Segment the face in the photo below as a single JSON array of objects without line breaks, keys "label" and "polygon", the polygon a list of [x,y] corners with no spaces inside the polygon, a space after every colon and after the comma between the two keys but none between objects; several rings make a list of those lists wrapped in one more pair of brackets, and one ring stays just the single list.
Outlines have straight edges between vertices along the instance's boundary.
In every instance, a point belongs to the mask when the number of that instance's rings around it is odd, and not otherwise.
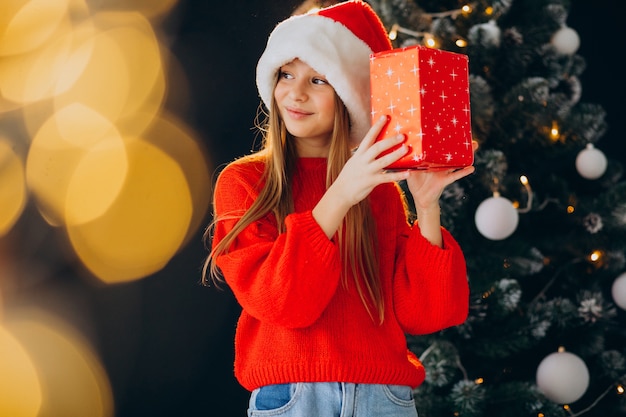
[{"label": "face", "polygon": [[335,114],[335,94],[334,90],[324,77],[302,61],[297,59],[281,67],[277,84],[274,91],[274,97],[281,116],[289,133],[294,136],[297,142],[297,147],[300,153],[306,153],[307,149],[311,151],[323,149],[327,150],[330,143]]}]

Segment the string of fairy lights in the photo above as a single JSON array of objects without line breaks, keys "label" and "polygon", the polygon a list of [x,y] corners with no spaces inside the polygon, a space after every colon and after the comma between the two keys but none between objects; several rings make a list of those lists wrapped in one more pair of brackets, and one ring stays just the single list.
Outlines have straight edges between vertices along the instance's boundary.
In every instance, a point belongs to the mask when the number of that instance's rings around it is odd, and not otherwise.
[{"label": "string of fairy lights", "polygon": [[[418,40],[425,46],[435,48],[438,46],[435,35],[428,31],[422,31],[420,32],[405,28],[396,23],[392,26],[388,36],[393,41],[397,39],[398,33],[402,33],[413,37]],[[469,15],[474,9],[476,3],[469,3],[460,8],[444,12],[432,13],[426,13],[426,15],[432,18],[450,18],[454,20],[461,15]],[[460,36],[455,40],[455,44],[460,48],[465,48],[468,44],[467,40]],[[491,7],[486,13],[493,14],[493,9]]]},{"label": "string of fairy lights", "polygon": [[[516,230],[520,214],[528,213],[533,210],[534,195],[529,178],[525,175],[521,175],[519,180],[525,192],[526,202],[522,208],[520,201],[511,201],[499,194],[498,187],[498,179],[494,178],[493,196],[482,202],[477,209],[475,219],[477,228],[486,237],[493,240],[506,239]],[[622,382],[614,382],[595,399],[591,404],[577,412],[573,411],[570,404],[582,397],[588,387],[588,371],[583,361],[575,355],[566,351],[564,347],[559,347],[558,351],[546,357],[539,366],[537,372],[537,381],[541,388],[540,378],[544,378],[547,385],[556,383],[548,377],[544,377],[545,369],[552,369],[555,365],[578,368],[579,375],[586,373],[587,379],[581,378],[573,385],[562,388],[548,398],[560,404],[570,417],[578,417],[590,411],[604,398],[612,392],[618,395],[623,395],[626,389]],[[606,170],[607,162],[603,153],[589,143],[578,155],[576,162],[576,168],[582,177],[593,180],[602,176]],[[423,13],[427,17],[434,19],[456,19],[468,17],[474,13],[484,13],[484,19],[495,30],[499,30],[495,24],[496,14],[493,7],[487,6],[478,11],[476,2],[470,2],[457,9],[435,13]],[[435,34],[429,30],[416,31],[394,22],[387,34],[392,41],[397,40],[399,34],[407,35],[419,44],[432,48],[438,48],[440,44]],[[565,25],[556,32],[551,41],[553,47],[563,54],[573,54],[578,50],[579,41],[577,33],[572,29]],[[561,133],[559,123],[555,119],[545,130],[547,139],[555,143],[566,140]],[[603,262],[603,250],[595,249],[585,257],[574,259],[571,263],[588,262],[596,264]],[[537,301],[558,278],[562,274],[564,267],[558,269],[533,301]],[[300,8],[301,13],[329,5],[320,5],[315,2],[307,1]],[[458,48],[467,48],[469,40],[457,34],[454,43]],[[565,213],[572,214],[576,211],[575,202],[568,202],[565,206]],[[549,203],[559,203],[553,199],[547,199],[534,210],[541,210]],[[458,366],[464,375],[464,379],[469,381],[469,376],[459,360]],[[473,381],[477,386],[485,383],[484,377],[477,377]],[[496,231],[490,225],[497,223],[493,218],[499,218],[501,226]],[[422,358],[428,356],[433,346],[423,351]],[[489,297],[493,291],[488,291],[483,294],[483,298]],[[543,412],[538,412],[536,417],[546,417]]]}]

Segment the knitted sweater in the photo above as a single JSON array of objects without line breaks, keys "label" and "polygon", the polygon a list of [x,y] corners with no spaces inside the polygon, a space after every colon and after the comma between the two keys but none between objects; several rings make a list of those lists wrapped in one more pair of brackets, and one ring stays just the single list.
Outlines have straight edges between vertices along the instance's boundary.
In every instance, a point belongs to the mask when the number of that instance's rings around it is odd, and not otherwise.
[{"label": "knitted sweater", "polygon": [[[370,195],[378,240],[380,272],[385,308],[384,323],[379,324],[371,319],[358,294],[352,276],[346,285],[341,278],[342,266],[337,245],[327,237],[312,215],[312,210],[325,192],[326,160],[321,158],[300,158],[298,162],[293,184],[294,212],[285,219],[286,232],[279,234],[274,216],[268,215],[252,224],[240,233],[228,252],[215,260],[242,309],[235,335],[235,376],[244,388],[251,390],[264,385],[293,382],[344,382],[406,385],[416,387],[424,381],[425,373],[423,366],[407,348],[406,334],[426,334],[463,323],[468,313],[469,293],[465,260],[459,245],[443,227],[443,249],[433,245],[422,236],[417,226],[408,225],[400,188],[393,184],[384,184],[375,188]],[[216,215],[226,217],[217,223],[214,232],[214,245],[225,235],[258,195],[263,167],[261,162],[233,162],[223,170],[216,183],[214,199]]]}]

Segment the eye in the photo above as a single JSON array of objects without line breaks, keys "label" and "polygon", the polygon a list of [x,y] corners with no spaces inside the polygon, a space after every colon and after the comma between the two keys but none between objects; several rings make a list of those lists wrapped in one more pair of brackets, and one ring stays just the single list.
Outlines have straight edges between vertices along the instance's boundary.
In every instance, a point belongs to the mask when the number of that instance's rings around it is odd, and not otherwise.
[{"label": "eye", "polygon": [[293,77],[293,75],[285,71],[280,71],[279,74],[279,79],[292,79]]},{"label": "eye", "polygon": [[323,78],[318,77],[314,77],[312,80],[313,84],[320,85],[325,85],[329,84],[327,80]]}]

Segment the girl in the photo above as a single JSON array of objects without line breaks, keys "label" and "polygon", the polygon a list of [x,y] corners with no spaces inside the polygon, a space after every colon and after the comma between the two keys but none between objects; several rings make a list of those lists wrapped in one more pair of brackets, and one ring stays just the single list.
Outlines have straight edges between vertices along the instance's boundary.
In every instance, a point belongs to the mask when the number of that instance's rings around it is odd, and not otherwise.
[{"label": "girl", "polygon": [[[242,307],[235,338],[235,375],[242,386],[251,391],[248,416],[382,417],[417,416],[411,390],[425,379],[424,367],[407,348],[405,334],[425,334],[462,323],[467,316],[469,293],[464,256],[455,240],[440,224],[439,198],[445,186],[473,172],[473,167],[443,172],[389,172],[383,168],[407,153],[401,136],[374,141],[387,120],[385,116],[369,127],[369,54],[391,48],[385,29],[373,10],[363,1],[348,1],[310,14],[294,16],[280,23],[273,31],[257,67],[257,85],[261,98],[269,110],[262,150],[230,163],[220,174],[214,192],[214,220],[204,237],[213,246],[204,268],[206,278],[225,279]],[[409,226],[404,201],[396,182],[406,180],[420,221]]]}]

